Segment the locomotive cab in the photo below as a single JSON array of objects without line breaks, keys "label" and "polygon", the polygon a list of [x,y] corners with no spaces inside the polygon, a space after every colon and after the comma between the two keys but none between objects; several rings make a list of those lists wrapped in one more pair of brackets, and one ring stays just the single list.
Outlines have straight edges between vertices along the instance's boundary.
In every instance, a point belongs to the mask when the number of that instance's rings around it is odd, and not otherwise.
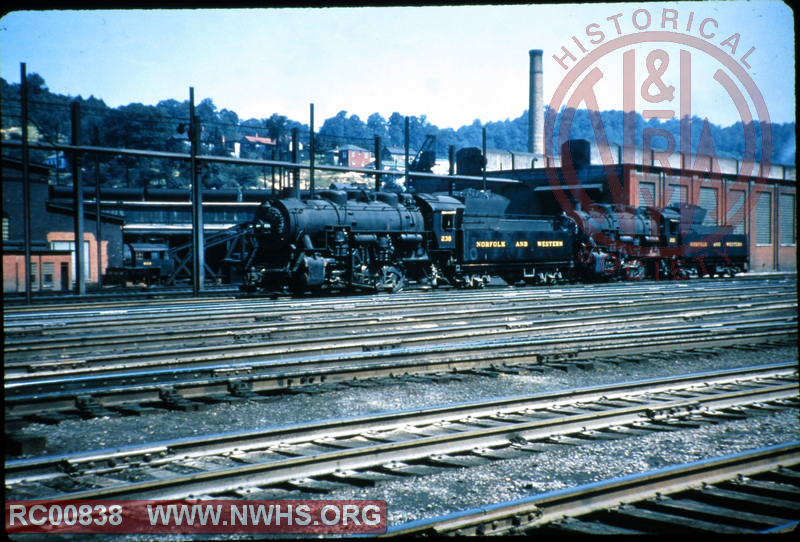
[{"label": "locomotive cab", "polygon": [[448,196],[424,194],[417,194],[415,198],[425,218],[425,229],[431,233],[429,250],[436,250],[451,251],[456,249],[458,233],[462,228],[464,209],[464,204],[455,198]]}]

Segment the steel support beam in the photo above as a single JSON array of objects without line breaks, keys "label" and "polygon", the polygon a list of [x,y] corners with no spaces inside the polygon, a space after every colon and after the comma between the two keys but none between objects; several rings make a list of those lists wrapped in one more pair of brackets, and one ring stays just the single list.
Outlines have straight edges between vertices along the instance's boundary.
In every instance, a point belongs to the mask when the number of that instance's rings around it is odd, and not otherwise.
[{"label": "steel support beam", "polygon": [[32,261],[31,254],[32,231],[31,208],[31,189],[29,175],[28,124],[28,90],[26,68],[26,63],[21,63],[21,104],[22,126],[22,169],[23,191],[24,237],[24,269],[26,300],[26,304],[31,304],[33,287],[30,270]]},{"label": "steel support beam", "polygon": [[309,164],[309,181],[310,199],[314,199],[315,195],[315,159],[314,114],[314,105],[313,102],[310,106],[310,125],[309,148],[310,163]]},{"label": "steel support beam", "polygon": [[375,177],[375,190],[376,192],[380,191],[381,183],[381,178],[382,176],[380,172],[381,170],[380,152],[381,150],[381,140],[380,136],[375,136],[374,142],[375,152],[375,168],[376,172]]},{"label": "steel support beam", "polygon": [[193,259],[192,278],[193,292],[196,297],[204,290],[205,271],[204,252],[204,228],[202,204],[202,183],[199,173],[198,153],[201,133],[201,128],[195,114],[194,88],[190,86],[190,124],[189,128],[190,146],[190,157],[192,192],[192,227]]},{"label": "steel support beam", "polygon": [[[83,250],[85,225],[82,175],[83,157],[81,153],[77,152],[72,155],[72,169],[74,206],[75,262],[76,269],[75,276],[75,291],[78,296],[86,294],[86,281],[84,265],[85,254]],[[72,142],[73,146],[79,147],[81,143],[81,111],[80,102],[74,101],[71,106]]]}]

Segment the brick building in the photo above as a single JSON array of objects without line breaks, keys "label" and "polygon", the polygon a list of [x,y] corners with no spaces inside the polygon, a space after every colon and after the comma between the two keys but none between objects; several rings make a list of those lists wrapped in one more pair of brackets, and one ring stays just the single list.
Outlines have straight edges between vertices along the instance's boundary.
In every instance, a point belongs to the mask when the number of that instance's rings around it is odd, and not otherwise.
[{"label": "brick building", "polygon": [[[25,228],[23,200],[22,165],[18,160],[2,157],[3,199],[3,292],[25,292],[28,276],[31,281],[32,291],[47,290],[69,290],[73,288],[76,274],[75,257],[74,213],[70,207],[54,204],[49,201],[50,168],[42,165],[31,165],[29,171],[31,202],[31,258],[29,274],[25,272]],[[84,212],[84,273],[87,285],[98,284],[101,274],[110,266],[121,266],[123,218],[111,215],[101,214],[102,241],[98,247],[96,214],[92,205],[86,205]],[[101,265],[98,269],[98,248]]]},{"label": "brick building", "polygon": [[373,159],[373,154],[365,149],[349,144],[339,147],[335,152],[336,160],[336,164],[347,167],[355,167],[362,168],[367,166]]}]

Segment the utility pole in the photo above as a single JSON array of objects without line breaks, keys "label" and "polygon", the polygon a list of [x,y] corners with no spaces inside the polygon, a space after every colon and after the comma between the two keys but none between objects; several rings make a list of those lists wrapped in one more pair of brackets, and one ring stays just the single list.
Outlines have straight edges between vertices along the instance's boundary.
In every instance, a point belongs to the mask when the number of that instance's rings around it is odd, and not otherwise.
[{"label": "utility pole", "polygon": [[404,128],[405,150],[404,161],[405,159],[405,174],[406,178],[405,187],[406,191],[411,192],[411,181],[409,168],[410,162],[409,154],[410,152],[409,148],[410,134],[410,123],[409,118],[407,115],[404,119]]},{"label": "utility pole", "polygon": [[204,229],[202,203],[202,188],[197,157],[200,142],[201,128],[195,114],[194,93],[194,88],[190,86],[190,123],[189,127],[190,149],[190,159],[192,190],[192,228],[193,260],[192,279],[194,296],[198,296],[204,289],[205,266],[204,257]]},{"label": "utility pole", "polygon": [[309,188],[310,192],[309,199],[313,200],[315,196],[315,151],[314,118],[314,106],[313,102],[310,106],[310,126],[309,149],[310,162],[309,173]]},{"label": "utility pole", "polygon": [[487,191],[486,190],[487,179],[486,178],[487,159],[486,152],[487,152],[486,147],[486,130],[485,126],[482,130],[482,172],[483,188],[483,192]]},{"label": "utility pole", "polygon": [[[100,173],[99,158],[101,156],[95,152],[94,166],[95,164],[95,180],[96,222],[97,248],[97,261],[98,283],[98,288],[102,288],[102,240],[101,208]],[[93,128],[93,145],[99,148],[99,129],[96,124]]]},{"label": "utility pole", "polygon": [[[84,243],[84,209],[82,175],[83,155],[75,151],[73,155],[72,171],[74,206],[75,213],[74,220],[75,239],[76,295],[86,295],[84,262],[85,256],[83,249]],[[71,104],[72,146],[81,146],[81,113],[80,102],[74,101]]]},{"label": "utility pole", "polygon": [[[381,172],[381,162],[380,158],[381,146],[381,140],[380,136],[375,136],[374,142],[375,154],[375,167],[376,171]],[[375,190],[376,192],[380,191],[381,185],[381,174],[376,172],[375,177]]]},{"label": "utility pole", "polygon": [[26,68],[26,64],[21,62],[21,88],[22,142],[23,210],[25,227],[24,234],[24,249],[25,253],[24,262],[24,269],[26,301],[29,306],[32,302],[32,293],[33,285],[31,279],[31,242],[32,238],[31,201],[31,191],[29,175],[28,123],[28,90]]}]

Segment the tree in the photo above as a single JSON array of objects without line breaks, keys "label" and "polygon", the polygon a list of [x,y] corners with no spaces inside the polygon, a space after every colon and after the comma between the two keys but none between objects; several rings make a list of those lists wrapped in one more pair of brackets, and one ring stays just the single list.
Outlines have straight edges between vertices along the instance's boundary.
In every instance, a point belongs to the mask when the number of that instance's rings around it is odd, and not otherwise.
[{"label": "tree", "polygon": [[388,121],[388,130],[389,144],[392,146],[396,146],[401,147],[405,146],[405,117],[401,115],[397,112],[393,112]]},{"label": "tree", "polygon": [[[100,130],[104,135],[105,145],[111,147],[161,151],[166,150],[167,140],[175,133],[172,120],[157,107],[135,103],[120,107],[106,115]],[[109,165],[109,172],[124,178],[125,185],[131,187],[146,187],[153,179],[160,184],[170,177],[171,169],[164,161],[154,158],[141,158],[133,159],[121,156],[113,159]]]},{"label": "tree", "polygon": [[217,109],[211,98],[205,98],[200,103],[195,106],[195,116],[199,119],[201,123],[211,125],[215,123],[218,119]]},{"label": "tree", "polygon": [[288,117],[274,113],[265,122],[266,128],[268,133],[268,137],[276,142],[279,147],[283,136],[287,130]]},{"label": "tree", "polygon": [[176,121],[184,122],[188,122],[190,115],[188,100],[180,102],[174,99],[160,101],[156,106],[160,110],[167,116],[170,117]]},{"label": "tree", "polygon": [[368,117],[366,126],[368,131],[369,131],[375,136],[381,137],[383,139],[387,139],[388,135],[388,129],[386,120],[378,113],[374,113]]}]

